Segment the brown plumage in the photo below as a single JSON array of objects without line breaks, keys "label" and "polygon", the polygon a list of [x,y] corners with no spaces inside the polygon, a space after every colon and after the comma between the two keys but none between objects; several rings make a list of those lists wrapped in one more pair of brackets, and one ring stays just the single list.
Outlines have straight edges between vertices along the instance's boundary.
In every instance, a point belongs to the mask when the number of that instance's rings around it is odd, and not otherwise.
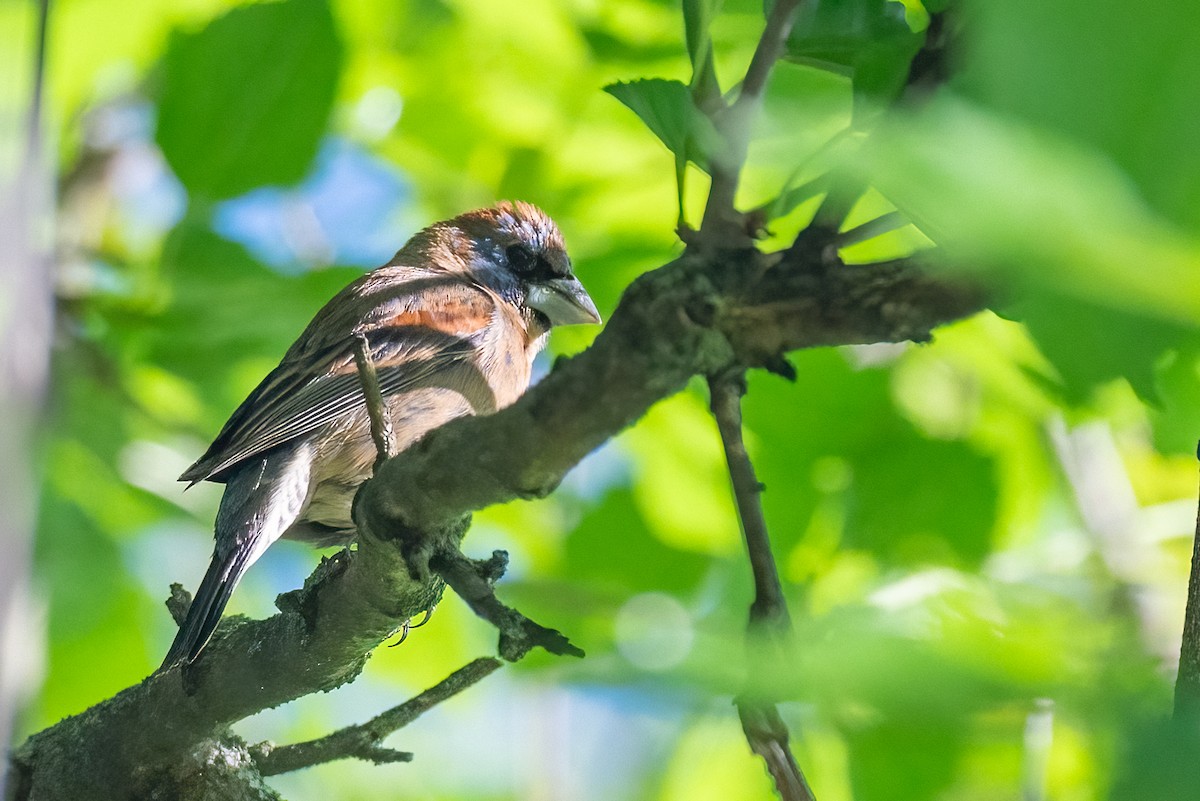
[{"label": "brown plumage", "polygon": [[400,451],[434,428],[462,415],[491,413],[513,402],[528,387],[532,362],[553,325],[600,322],[593,303],[573,275],[560,232],[548,216],[532,205],[516,202],[470,212],[420,231],[385,265],[349,284],[321,309],[275,368],[234,412],[205,454],[180,477],[187,482],[210,480],[227,484],[217,517],[214,557],[161,669],[195,659],[211,635],[238,580],[271,543],[283,536],[327,544],[349,541],[355,533],[349,509],[357,487],[370,476],[375,450],[354,357],[355,339],[365,336]]}]

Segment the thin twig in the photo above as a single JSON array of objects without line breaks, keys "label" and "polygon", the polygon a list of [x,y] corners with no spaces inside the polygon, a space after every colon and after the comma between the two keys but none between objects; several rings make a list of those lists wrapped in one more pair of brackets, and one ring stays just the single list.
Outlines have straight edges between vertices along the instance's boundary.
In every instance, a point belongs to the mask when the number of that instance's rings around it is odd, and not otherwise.
[{"label": "thin twig", "polygon": [[800,4],[800,0],[778,0],[771,11],[741,86],[739,94],[734,106],[755,106],[759,105],[773,66],[782,53],[793,26],[796,12]]},{"label": "thin twig", "polygon": [[[841,247],[854,243],[843,241],[852,231],[839,236],[840,230],[851,210],[867,189],[867,183],[862,177],[849,171],[833,176],[832,185],[810,223],[800,232],[790,250],[795,254],[806,250],[824,255],[827,247],[832,244]],[[904,89],[893,101],[894,107],[911,103],[921,87],[931,87],[944,82],[947,77],[946,53],[948,36],[943,14],[936,14],[926,30],[922,46],[911,62]],[[928,88],[922,92],[928,94]]]},{"label": "thin twig", "polygon": [[555,655],[568,655],[582,658],[585,654],[558,631],[544,627],[504,604],[496,596],[492,584],[503,574],[509,557],[505,551],[495,550],[490,560],[472,560],[456,549],[447,548],[437,552],[429,561],[429,567],[468,604],[475,613],[491,623],[500,631],[499,652],[502,658],[511,662],[519,660],[534,647],[538,646]]},{"label": "thin twig", "polygon": [[772,68],[782,53],[793,24],[800,0],[777,0],[770,13],[744,78],[737,98],[729,108],[722,111],[713,121],[726,137],[728,149],[723,159],[714,158],[711,167],[712,183],[700,230],[711,230],[722,221],[727,221],[735,217],[734,201],[740,179],[740,173],[746,159],[751,126],[762,104],[763,93]]},{"label": "thin twig", "polygon": [[394,454],[394,436],[391,418],[386,412],[386,408],[378,380],[378,375],[371,357],[367,338],[364,332],[356,332],[354,356],[370,421],[370,430],[377,452],[377,457],[372,472],[377,473],[382,464]]},{"label": "thin twig", "polygon": [[1175,688],[1174,714],[1176,721],[1200,718],[1200,503],[1198,509],[1189,582],[1178,672]]},{"label": "thin twig", "polygon": [[947,10],[932,14],[921,47],[912,59],[904,87],[897,103],[912,106],[925,99],[948,80],[953,71],[953,58],[958,45],[955,26],[949,18],[951,12]]},{"label": "thin twig", "polygon": [[756,596],[750,611],[751,624],[770,623],[785,632],[791,627],[788,611],[770,543],[760,497],[762,486],[758,481],[744,443],[742,432],[741,398],[745,391],[744,372],[709,379],[712,412],[716,420],[722,441],[755,582]]},{"label": "thin twig", "polygon": [[827,172],[796,186],[792,186],[795,180],[816,161],[827,156],[853,134],[855,130],[850,126],[846,126],[830,137],[796,166],[784,184],[784,188],[777,197],[747,213],[748,217],[770,220],[785,215],[805,201],[828,191],[831,175]]},{"label": "thin twig", "polygon": [[345,758],[358,758],[379,764],[411,761],[412,754],[379,746],[386,737],[408,724],[436,705],[461,692],[497,670],[503,663],[492,656],[475,660],[415,697],[380,714],[366,723],[345,728],[319,739],[280,747],[262,743],[250,750],[262,776],[270,776]]},{"label": "thin twig", "polygon": [[40,157],[41,145],[41,130],[47,49],[50,4],[50,0],[41,0],[38,4],[38,18],[36,36],[36,47],[33,80],[26,123],[26,166],[37,164]]},{"label": "thin twig", "polygon": [[868,184],[858,175],[841,174],[834,177],[830,189],[815,213],[813,218],[801,236],[815,232],[824,237],[831,239],[837,235],[849,214],[866,190]]},{"label": "thin twig", "polygon": [[909,220],[897,210],[882,215],[841,233],[834,237],[834,243],[837,247],[842,248],[864,242],[882,235],[902,228],[909,224]]},{"label": "thin twig", "polygon": [[775,784],[777,793],[783,801],[815,801],[815,796],[789,747],[789,732],[775,705],[769,702],[748,700],[744,695],[737,699],[737,708],[744,733],[751,750],[762,758]]},{"label": "thin twig", "polygon": [[[711,406],[722,441],[755,582],[755,599],[749,610],[748,642],[755,649],[766,640],[780,646],[790,634],[790,617],[770,544],[760,498],[762,486],[758,481],[744,443],[742,432],[741,398],[745,391],[745,376],[742,371],[709,378]],[[763,759],[774,781],[779,796],[785,801],[814,801],[814,796],[789,746],[789,732],[773,701],[748,692],[739,696],[736,701],[743,729],[751,749]]]}]

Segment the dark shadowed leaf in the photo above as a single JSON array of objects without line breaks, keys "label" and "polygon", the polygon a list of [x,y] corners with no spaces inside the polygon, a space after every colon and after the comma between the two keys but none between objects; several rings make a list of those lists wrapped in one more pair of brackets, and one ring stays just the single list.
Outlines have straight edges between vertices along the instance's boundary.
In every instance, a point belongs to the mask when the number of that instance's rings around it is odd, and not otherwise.
[{"label": "dark shadowed leaf", "polygon": [[[196,383],[210,399],[229,393],[225,402],[240,400],[250,386],[228,386],[229,376],[250,360],[260,362],[255,370],[260,376],[276,363],[322,304],[362,271],[341,269],[322,270],[301,276],[284,276],[259,264],[240,246],[220,238],[205,227],[185,222],[173,232],[165,248],[164,261],[173,286],[173,297],[151,329],[144,333],[145,357],[167,370]],[[262,313],[269,306],[271,314]]]},{"label": "dark shadowed leaf", "polygon": [[291,184],[304,177],[328,122],[341,67],[344,49],[324,0],[286,0],[236,8],[197,32],[174,32],[163,61],[157,140],[171,166],[190,193],[212,199],[227,198],[264,184]]},{"label": "dark shadowed leaf", "polygon": [[571,580],[616,588],[625,593],[652,591],[683,593],[693,590],[708,568],[709,560],[704,556],[670,547],[654,536],[628,490],[620,489],[609,493],[601,505],[591,510],[575,528],[566,544],[566,574]]},{"label": "dark shadowed leaf", "polygon": [[1196,452],[1197,441],[1200,437],[1200,347],[1194,340],[1167,362],[1158,373],[1158,388],[1162,406],[1151,411],[1155,445],[1164,453],[1192,454]]},{"label": "dark shadowed leaf", "polygon": [[902,86],[912,57],[920,47],[922,37],[910,29],[905,19],[905,6],[891,0],[819,0],[802,4],[787,44],[786,58],[852,76],[856,99],[890,100]]},{"label": "dark shadowed leaf", "polygon": [[1118,378],[1125,378],[1141,398],[1152,403],[1159,403],[1156,370],[1166,355],[1195,333],[1187,327],[1065,297],[1041,295],[1022,305],[1019,314],[1042,351],[1058,370],[1068,399],[1076,404],[1086,401],[1096,386]]}]

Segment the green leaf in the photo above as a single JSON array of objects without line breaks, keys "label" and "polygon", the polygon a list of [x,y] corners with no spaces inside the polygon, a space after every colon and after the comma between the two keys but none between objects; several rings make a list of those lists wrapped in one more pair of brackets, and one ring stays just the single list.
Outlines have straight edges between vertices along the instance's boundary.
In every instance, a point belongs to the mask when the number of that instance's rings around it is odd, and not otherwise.
[{"label": "green leaf", "polygon": [[720,95],[720,89],[716,76],[713,61],[713,52],[710,28],[713,19],[719,11],[721,0],[683,0],[682,7],[685,26],[685,40],[693,72],[690,86],[696,98],[703,99]]},{"label": "green leaf", "polygon": [[791,60],[851,76],[854,84],[856,111],[860,113],[862,102],[890,101],[903,85],[910,61],[920,47],[923,36],[912,31],[906,22],[904,5],[890,0],[817,0],[802,4],[787,43],[786,57]]},{"label": "green leaf", "polygon": [[1067,400],[1075,404],[1085,403],[1096,386],[1124,377],[1142,399],[1153,404],[1161,403],[1156,368],[1166,354],[1178,346],[1193,332],[1187,327],[1081,301],[1048,293],[1037,295],[1021,306],[1020,317],[1044,354],[1055,367],[1063,381]]},{"label": "green leaf", "polygon": [[1114,160],[1158,211],[1200,233],[1200,104],[1200,27],[1195,24],[1196,5],[1190,0],[1160,0],[1149,14],[1144,6],[1119,0],[1007,0],[972,4],[971,44],[961,83],[966,91],[998,112],[1082,141]]},{"label": "green leaf", "polygon": [[943,95],[930,103],[917,116],[895,119],[873,137],[861,159],[876,187],[946,251],[956,268],[992,277],[999,286],[1073,297],[1086,302],[1196,327],[1200,316],[1200,241],[1154,213],[1124,175],[1102,154],[1080,142],[1065,139]]},{"label": "green leaf", "polygon": [[[992,540],[999,488],[993,460],[963,441],[929,439],[898,413],[892,400],[891,373],[885,369],[854,369],[839,352],[810,350],[794,359],[799,378],[796,386],[769,379],[753,380],[745,401],[747,424],[759,444],[752,452],[760,479],[766,486],[763,501],[777,547],[788,548],[812,529],[822,501],[837,511],[840,545],[867,550],[891,564],[931,564],[977,565],[988,553]],[[797,425],[795,421],[821,421],[821,425]]]},{"label": "green leaf", "polygon": [[906,716],[882,721],[858,731],[847,731],[846,736],[855,798],[861,801],[884,801],[897,798],[930,799],[938,797],[954,777],[966,734],[964,722],[956,720],[931,720]]},{"label": "green leaf", "polygon": [[1122,748],[1118,749],[1119,759],[1114,768],[1115,777],[1109,799],[1113,801],[1140,801],[1145,798],[1160,801],[1190,801],[1196,797],[1196,789],[1200,784],[1200,763],[1194,758],[1200,743],[1200,735],[1194,725],[1182,725],[1178,719],[1143,717],[1128,725],[1122,735]]},{"label": "green leaf", "polygon": [[1194,341],[1180,351],[1158,371],[1158,385],[1161,401],[1160,407],[1151,410],[1155,446],[1163,453],[1194,454],[1200,434],[1200,346]]},{"label": "green leaf", "polygon": [[[330,268],[294,277],[280,275],[255,261],[240,246],[222,239],[205,227],[187,219],[172,232],[164,250],[164,262],[170,278],[173,296],[148,331],[138,320],[133,324],[142,339],[140,351],[148,361],[205,389],[202,394],[211,397],[228,392],[228,401],[237,403],[259,377],[275,364],[323,303],[362,271]],[[232,383],[230,377],[243,368],[250,373]],[[265,299],[270,299],[270,314],[263,313]]]},{"label": "green leaf", "polygon": [[[618,588],[623,595],[639,592],[660,591],[683,594],[693,591],[703,578],[709,566],[709,557],[669,546],[652,534],[652,522],[644,520],[632,492],[622,487],[611,492],[576,525],[566,543],[564,570],[567,578],[582,585]],[[615,530],[623,532],[619,542],[612,537]]]},{"label": "green leaf", "polygon": [[959,563],[976,568],[989,553],[997,510],[998,482],[992,460],[963,442],[928,439],[902,427],[895,438],[876,442],[874,452],[861,454],[854,460],[845,539],[848,546],[867,548],[897,564]]},{"label": "green leaf", "polygon": [[195,33],[174,32],[163,60],[157,139],[169,164],[191,194],[211,199],[227,198],[264,184],[292,184],[305,176],[327,125],[343,61],[343,48],[327,4],[321,0],[288,0],[236,8]]},{"label": "green leaf", "polygon": [[632,82],[607,85],[604,90],[632,110],[673,153],[707,171],[712,160],[719,157],[725,146],[724,140],[713,124],[694,104],[688,87],[681,82],[663,79],[644,79]]}]

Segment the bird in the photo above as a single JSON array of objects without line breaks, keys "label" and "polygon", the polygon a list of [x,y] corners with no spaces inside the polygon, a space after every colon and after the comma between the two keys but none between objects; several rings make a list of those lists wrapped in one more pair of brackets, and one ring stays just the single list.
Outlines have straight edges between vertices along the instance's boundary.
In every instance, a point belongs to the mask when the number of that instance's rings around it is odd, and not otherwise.
[{"label": "bird", "polygon": [[213,557],[159,671],[196,660],[210,639],[239,580],[272,543],[284,536],[322,546],[349,543],[356,534],[350,508],[357,488],[371,475],[377,453],[355,356],[357,342],[375,368],[385,416],[391,421],[394,451],[398,454],[433,429],[459,416],[490,414],[514,402],[529,387],[533,359],[545,346],[551,327],[602,322],[596,306],[574,273],[562,236],[552,218],[531,203],[506,201],[438,222],[416,233],[387,264],[358,277],[321,308],[276,366],[234,411],[206,452],[179,477],[191,486],[206,480],[225,484],[216,519]]}]

